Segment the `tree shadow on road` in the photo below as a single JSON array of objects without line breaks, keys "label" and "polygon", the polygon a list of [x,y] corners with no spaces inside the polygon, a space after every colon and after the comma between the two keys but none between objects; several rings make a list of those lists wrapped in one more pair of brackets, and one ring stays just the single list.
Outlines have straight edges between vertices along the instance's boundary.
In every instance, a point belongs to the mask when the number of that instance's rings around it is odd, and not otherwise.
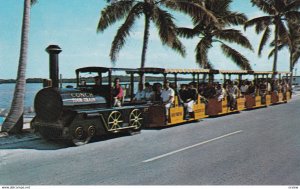
[{"label": "tree shadow on road", "polygon": [[[58,150],[70,148],[79,148],[82,146],[76,146],[69,141],[59,140],[46,140],[42,138],[29,133],[24,133],[26,134],[10,136],[2,138],[0,138],[0,150],[3,149],[9,150],[22,149],[44,150]],[[89,145],[89,143],[95,143],[104,141],[109,140],[113,140],[114,138],[127,137],[136,134],[140,133],[138,132],[136,133],[120,133],[108,135],[103,136],[95,137],[87,144],[83,145]]]}]

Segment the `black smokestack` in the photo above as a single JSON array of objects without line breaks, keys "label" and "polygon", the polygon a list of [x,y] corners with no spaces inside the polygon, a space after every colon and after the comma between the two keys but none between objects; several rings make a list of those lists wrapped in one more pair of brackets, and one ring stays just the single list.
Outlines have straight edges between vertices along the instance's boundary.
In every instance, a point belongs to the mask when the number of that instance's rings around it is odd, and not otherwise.
[{"label": "black smokestack", "polygon": [[46,50],[49,54],[49,74],[50,78],[52,81],[52,87],[57,88],[58,88],[59,84],[59,58],[58,54],[62,51],[60,47],[57,45],[49,45],[46,49]]}]

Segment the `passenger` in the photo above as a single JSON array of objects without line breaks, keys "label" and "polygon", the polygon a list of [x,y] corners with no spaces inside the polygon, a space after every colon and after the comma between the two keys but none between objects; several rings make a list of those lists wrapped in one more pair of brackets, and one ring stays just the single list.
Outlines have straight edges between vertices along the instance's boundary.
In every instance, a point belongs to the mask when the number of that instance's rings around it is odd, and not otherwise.
[{"label": "passenger", "polygon": [[207,98],[213,98],[216,94],[216,90],[212,83],[210,83],[212,82],[208,83],[207,87],[204,92],[204,97]]},{"label": "passenger", "polygon": [[199,94],[199,95],[204,96],[204,94],[205,84],[203,83],[201,83],[198,88]]},{"label": "passenger", "polygon": [[194,118],[194,113],[193,109],[194,105],[197,101],[198,97],[198,92],[193,82],[191,82],[190,84],[189,82],[187,93],[187,98],[184,104],[185,109],[186,108],[188,114],[189,115],[185,117],[186,119],[190,117],[190,118]]},{"label": "passenger", "polygon": [[245,79],[242,83],[241,87],[240,88],[241,94],[243,97],[246,93],[248,88],[248,81],[246,80]]},{"label": "passenger", "polygon": [[236,109],[238,94],[239,94],[238,83],[236,80],[234,83],[230,82],[228,86],[228,106],[229,106],[231,111],[235,109]]},{"label": "passenger", "polygon": [[281,89],[283,96],[283,100],[286,100],[287,98],[286,99],[287,95],[286,97],[287,87],[287,83],[283,80],[281,85]]},{"label": "passenger", "polygon": [[95,76],[94,79],[93,93],[98,95],[102,92],[100,87],[101,83],[101,79],[100,76]]},{"label": "passenger", "polygon": [[81,86],[86,86],[86,81],[84,80],[83,79],[80,83]]},{"label": "passenger", "polygon": [[255,87],[253,82],[251,81],[249,81],[249,84],[248,89],[246,93],[248,95],[252,95],[250,96],[255,97],[256,89],[256,87]]},{"label": "passenger", "polygon": [[152,88],[152,87],[147,81],[145,84],[145,89],[144,90],[145,94],[145,98],[148,102],[149,101],[152,99],[152,93],[153,95],[152,91],[153,93]]},{"label": "passenger", "polygon": [[162,102],[161,101],[162,85],[159,83],[155,83],[153,86],[153,91],[151,97],[152,95],[152,101],[158,102]]},{"label": "passenger", "polygon": [[96,86],[100,86],[101,84],[101,80],[100,76],[95,76],[94,79],[94,85]]},{"label": "passenger", "polygon": [[266,102],[267,86],[267,84],[264,80],[260,82],[259,87],[259,95],[261,96],[261,100],[262,104],[265,104]]},{"label": "passenger", "polygon": [[271,94],[272,87],[270,81],[267,80],[266,82],[267,88],[267,93],[268,95]]},{"label": "passenger", "polygon": [[122,103],[123,97],[124,94],[123,89],[120,85],[120,80],[119,78],[115,78],[114,83],[114,88],[112,90],[113,102],[113,106],[118,107],[120,107]]},{"label": "passenger", "polygon": [[164,83],[164,89],[163,89],[160,97],[161,97],[164,107],[165,105],[166,117],[166,122],[168,121],[169,109],[172,105],[174,101],[175,93],[175,92],[171,87],[170,89],[169,83],[170,82],[166,80]]},{"label": "passenger", "polygon": [[223,100],[226,96],[226,92],[224,88],[223,89],[222,84],[218,84],[216,90],[216,98],[217,98],[219,102]]},{"label": "passenger", "polygon": [[272,84],[272,92],[276,94],[274,95],[278,95],[279,91],[278,80],[274,80]]},{"label": "passenger", "polygon": [[180,103],[183,104],[185,103],[188,97],[188,93],[187,86],[186,84],[181,84],[181,87],[179,91],[179,95],[178,95]]},{"label": "passenger", "polygon": [[139,83],[138,88],[137,94],[136,92],[134,99],[133,97],[133,101],[140,101],[145,100],[145,91],[143,89],[143,84],[141,83]]}]

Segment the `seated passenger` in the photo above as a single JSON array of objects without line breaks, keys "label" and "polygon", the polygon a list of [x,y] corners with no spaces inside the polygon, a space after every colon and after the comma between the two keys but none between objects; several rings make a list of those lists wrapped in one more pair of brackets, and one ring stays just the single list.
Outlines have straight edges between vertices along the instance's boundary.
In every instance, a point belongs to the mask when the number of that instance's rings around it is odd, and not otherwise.
[{"label": "seated passenger", "polygon": [[187,86],[186,84],[181,84],[181,87],[179,91],[179,95],[178,95],[180,103],[183,104],[186,102],[188,95],[187,97],[188,93]]},{"label": "seated passenger", "polygon": [[228,86],[228,106],[229,106],[231,111],[235,109],[236,109],[238,95],[239,95],[238,83],[236,80],[234,83],[230,82]]},{"label": "seated passenger", "polygon": [[276,81],[273,81],[271,89],[273,93],[274,91],[275,95],[278,95],[279,91],[279,87],[278,80],[274,80]]},{"label": "seated passenger", "polygon": [[86,86],[86,81],[84,80],[83,79],[80,83],[81,86]]},{"label": "seated passenger", "polygon": [[266,103],[267,87],[267,85],[266,81],[262,80],[259,85],[259,94],[261,97],[261,103],[264,104]]},{"label": "seated passenger", "polygon": [[169,114],[169,109],[173,103],[174,102],[175,92],[171,87],[170,89],[169,82],[170,81],[165,81],[164,84],[164,88],[161,93],[161,96],[160,96],[162,100],[164,107],[165,105],[166,115],[166,122]]},{"label": "seated passenger", "polygon": [[155,83],[153,86],[153,91],[151,97],[152,95],[152,101],[160,102],[161,100],[162,87],[160,83]]},{"label": "seated passenger", "polygon": [[189,83],[187,93],[187,98],[184,104],[184,105],[186,108],[188,114],[187,119],[189,115],[190,118],[194,118],[194,114],[193,107],[196,102],[197,102],[198,96],[198,92],[196,88],[195,87],[194,83],[190,82],[192,83]]},{"label": "seated passenger", "polygon": [[247,90],[246,93],[248,95],[252,95],[250,96],[255,97],[256,92],[256,88],[253,82],[249,81],[249,85]]},{"label": "seated passenger", "polygon": [[119,78],[115,78],[114,82],[114,86],[112,90],[113,104],[113,106],[120,107],[122,103],[123,97],[123,93],[124,95],[122,87],[120,85],[120,80]]},{"label": "seated passenger", "polygon": [[95,76],[94,79],[93,93],[99,95],[101,92],[100,86],[101,84],[101,80],[100,76]]},{"label": "seated passenger", "polygon": [[219,102],[223,100],[226,96],[226,92],[224,88],[223,89],[222,84],[218,84],[216,90],[216,96]]},{"label": "seated passenger", "polygon": [[136,92],[134,99],[133,97],[133,101],[140,101],[145,100],[145,91],[143,89],[143,84],[141,83],[139,83],[138,88],[137,94]]},{"label": "seated passenger", "polygon": [[267,91],[267,83],[263,81],[262,80],[259,84],[259,95],[261,96],[265,96]]},{"label": "seated passenger", "polygon": [[94,85],[96,86],[100,86],[101,84],[101,80],[100,76],[95,76],[94,79],[94,83],[95,81]]},{"label": "seated passenger", "polygon": [[240,89],[242,95],[243,97],[246,93],[248,89],[248,81],[246,80],[244,81],[243,81],[241,86]]},{"label": "seated passenger", "polygon": [[153,95],[152,91],[153,93],[152,88],[152,87],[147,81],[145,84],[145,89],[144,90],[145,94],[145,98],[148,102],[149,101],[152,99],[152,93]]},{"label": "seated passenger", "polygon": [[287,95],[286,97],[287,87],[288,89],[287,84],[283,79],[281,86],[281,90],[283,95],[283,100],[287,100],[286,99]]},{"label": "seated passenger", "polygon": [[204,94],[205,84],[203,83],[201,83],[198,88],[199,95],[204,96]]},{"label": "seated passenger", "polygon": [[216,95],[216,91],[215,88],[212,83],[208,83],[207,87],[204,89],[203,97],[204,96],[206,98],[212,98]]}]

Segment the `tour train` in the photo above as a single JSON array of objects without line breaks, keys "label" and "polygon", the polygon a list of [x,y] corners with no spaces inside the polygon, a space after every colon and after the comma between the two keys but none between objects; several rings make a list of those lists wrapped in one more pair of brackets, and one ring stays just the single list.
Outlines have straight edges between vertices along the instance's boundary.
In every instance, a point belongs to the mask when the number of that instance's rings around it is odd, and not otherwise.
[{"label": "tour train", "polygon": [[[80,145],[88,143],[93,137],[98,136],[123,132],[135,132],[139,131],[143,128],[153,128],[166,127],[187,122],[196,121],[208,117],[212,117],[241,111],[247,109],[251,109],[268,106],[274,104],[286,102],[291,99],[291,93],[289,89],[282,90],[270,91],[268,84],[265,85],[265,92],[263,95],[258,93],[248,94],[237,94],[233,108],[230,103],[231,99],[226,98],[220,99],[214,96],[201,95],[206,90],[200,87],[205,81],[210,85],[214,83],[215,75],[223,75],[223,83],[230,85],[232,80],[239,81],[240,84],[244,81],[242,77],[248,75],[252,76],[255,82],[271,81],[272,72],[263,72],[242,70],[240,71],[220,70],[198,69],[173,69],[153,68],[131,69],[122,68],[88,67],[76,69],[77,87],[68,86],[64,88],[58,87],[59,83],[58,74],[58,55],[61,51],[58,46],[52,45],[46,49],[50,56],[50,71],[51,85],[45,87],[36,94],[34,105],[36,114],[31,123],[31,128],[45,139],[70,141],[76,145]],[[148,78],[149,75],[157,81],[151,81],[155,85],[167,80],[172,81],[172,87],[175,92],[175,98],[171,107],[167,111],[165,105],[158,101],[151,101],[147,100],[139,101],[134,101],[135,83],[142,77]],[[199,90],[199,94],[193,105],[193,114],[189,117],[186,116],[186,109],[183,105],[180,98],[178,84],[186,82],[191,83]],[[112,94],[113,85],[112,84],[115,78],[120,78],[121,82],[129,79],[123,87],[124,95],[121,102],[121,106],[114,106]],[[280,81],[282,75],[289,76],[290,72],[277,72]],[[100,82],[96,86],[93,78],[98,78]],[[235,75],[235,79],[231,78]]]}]

